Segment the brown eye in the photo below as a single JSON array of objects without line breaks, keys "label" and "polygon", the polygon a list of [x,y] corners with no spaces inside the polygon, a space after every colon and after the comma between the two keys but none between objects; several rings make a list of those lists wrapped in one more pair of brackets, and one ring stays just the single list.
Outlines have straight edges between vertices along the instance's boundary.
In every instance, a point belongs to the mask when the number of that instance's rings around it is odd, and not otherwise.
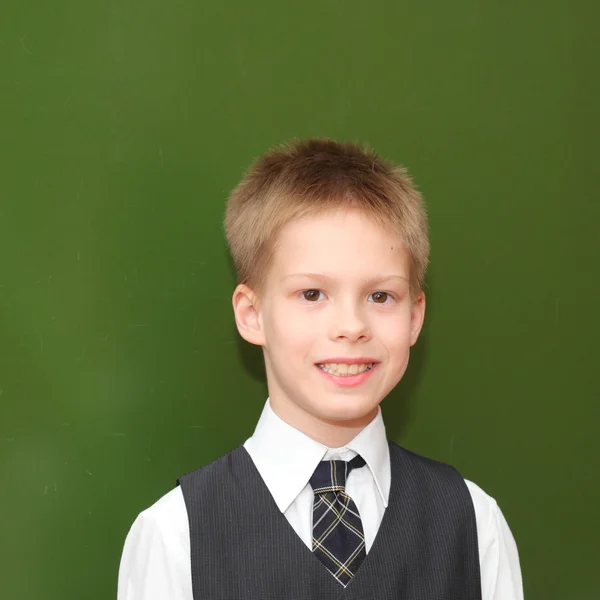
[{"label": "brown eye", "polygon": [[388,293],[384,292],[375,292],[373,295],[374,301],[377,303],[385,303],[389,295]]},{"label": "brown eye", "polygon": [[319,290],[307,290],[302,292],[303,297],[307,300],[312,302],[313,301],[318,300],[320,294]]}]

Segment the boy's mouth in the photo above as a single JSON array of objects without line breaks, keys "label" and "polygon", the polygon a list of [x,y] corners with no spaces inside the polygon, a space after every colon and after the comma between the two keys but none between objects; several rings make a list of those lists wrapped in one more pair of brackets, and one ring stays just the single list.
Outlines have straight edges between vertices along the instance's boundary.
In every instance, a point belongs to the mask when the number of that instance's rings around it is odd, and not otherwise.
[{"label": "boy's mouth", "polygon": [[357,364],[335,363],[317,363],[317,366],[323,371],[332,375],[340,377],[344,377],[356,375],[371,370],[376,363],[363,363]]}]

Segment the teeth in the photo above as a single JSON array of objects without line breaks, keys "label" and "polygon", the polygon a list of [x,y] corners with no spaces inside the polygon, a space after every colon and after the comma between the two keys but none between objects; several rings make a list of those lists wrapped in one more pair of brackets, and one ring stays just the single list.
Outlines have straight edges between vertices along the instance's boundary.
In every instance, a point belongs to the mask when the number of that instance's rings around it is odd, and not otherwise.
[{"label": "teeth", "polygon": [[319,368],[328,373],[337,376],[344,376],[355,375],[369,370],[373,367],[373,363],[367,364],[354,364],[350,365],[342,363],[330,363],[326,364],[318,364]]}]

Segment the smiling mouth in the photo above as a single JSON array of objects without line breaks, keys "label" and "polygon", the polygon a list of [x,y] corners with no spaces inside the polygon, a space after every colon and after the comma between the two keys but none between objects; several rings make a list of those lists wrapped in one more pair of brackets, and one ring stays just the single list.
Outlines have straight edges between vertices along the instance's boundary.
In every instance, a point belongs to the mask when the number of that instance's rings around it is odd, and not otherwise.
[{"label": "smiling mouth", "polygon": [[323,371],[331,375],[343,377],[357,375],[367,371],[371,370],[376,363],[359,364],[331,363],[316,365]]}]

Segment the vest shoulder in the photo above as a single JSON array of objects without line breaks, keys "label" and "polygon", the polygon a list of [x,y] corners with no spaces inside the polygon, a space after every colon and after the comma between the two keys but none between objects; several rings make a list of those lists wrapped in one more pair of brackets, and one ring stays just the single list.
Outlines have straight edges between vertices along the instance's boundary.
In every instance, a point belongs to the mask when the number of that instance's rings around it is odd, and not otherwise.
[{"label": "vest shoulder", "polygon": [[398,465],[409,463],[415,468],[426,471],[437,472],[441,474],[444,473],[448,475],[460,475],[456,467],[452,465],[415,453],[389,440],[390,454],[392,458],[392,464],[396,463]]},{"label": "vest shoulder", "polygon": [[225,454],[204,465],[186,473],[178,477],[176,484],[179,486],[183,482],[192,481],[196,481],[204,479],[211,480],[212,478],[230,470],[233,461],[239,458],[239,455],[244,452],[243,446],[238,446]]},{"label": "vest shoulder", "polygon": [[[420,498],[419,502],[423,502],[425,498],[434,503],[444,511],[459,511],[463,518],[474,518],[474,510],[473,498],[464,478],[454,466],[414,453],[394,443],[390,443],[390,452],[392,479],[392,486],[410,490],[415,496]],[[447,517],[451,520],[455,517]],[[454,499],[449,503],[450,498]]]}]

